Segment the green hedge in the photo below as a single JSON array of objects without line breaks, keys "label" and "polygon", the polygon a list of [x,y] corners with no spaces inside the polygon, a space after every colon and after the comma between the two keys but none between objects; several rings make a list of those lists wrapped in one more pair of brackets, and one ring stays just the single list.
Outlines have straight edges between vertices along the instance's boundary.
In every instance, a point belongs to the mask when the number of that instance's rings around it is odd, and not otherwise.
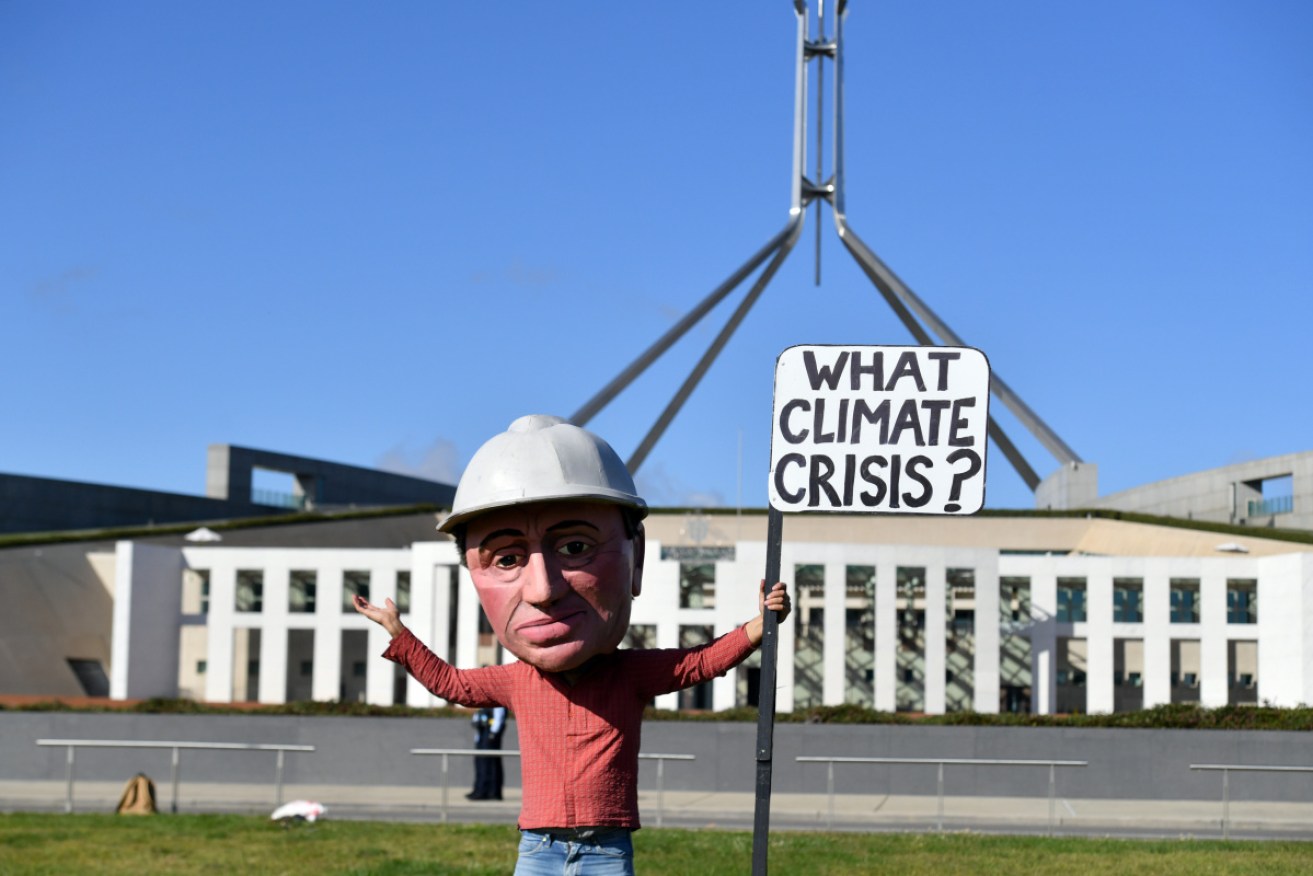
[{"label": "green hedge", "polygon": [[[1090,715],[985,714],[966,711],[934,716],[884,712],[853,705],[815,707],[776,715],[778,723],[923,725],[930,726],[1093,727],[1148,729],[1199,729],[1300,731],[1313,730],[1313,707],[1281,708],[1266,706],[1230,706],[1208,709],[1192,705],[1166,705],[1136,712]],[[12,711],[121,712],[159,714],[244,714],[267,715],[400,717],[467,717],[469,711],[457,708],[418,708],[406,706],[379,706],[356,702],[302,702],[255,706],[199,703],[188,699],[152,699],[137,703],[72,706],[55,701],[0,707]],[[756,722],[756,708],[738,708],[716,712],[682,712],[648,709],[648,720],[683,721]]]},{"label": "green hedge", "polygon": [[320,701],[305,701],[265,705],[206,703],[185,699],[154,698],[138,702],[124,703],[109,701],[102,703],[73,705],[55,700],[16,705],[0,705],[0,711],[135,713],[153,714],[256,715],[305,716],[406,717],[468,717],[470,711],[453,707],[431,708],[418,708],[406,706],[381,706],[358,702]]}]

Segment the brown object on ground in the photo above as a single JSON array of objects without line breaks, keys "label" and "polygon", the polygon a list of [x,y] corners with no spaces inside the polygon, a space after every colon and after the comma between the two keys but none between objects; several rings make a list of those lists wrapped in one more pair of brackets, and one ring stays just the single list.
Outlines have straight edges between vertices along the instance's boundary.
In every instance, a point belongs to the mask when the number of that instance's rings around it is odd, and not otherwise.
[{"label": "brown object on ground", "polygon": [[128,781],[116,810],[117,814],[142,815],[156,814],[156,796],[154,784],[146,775],[139,773]]}]

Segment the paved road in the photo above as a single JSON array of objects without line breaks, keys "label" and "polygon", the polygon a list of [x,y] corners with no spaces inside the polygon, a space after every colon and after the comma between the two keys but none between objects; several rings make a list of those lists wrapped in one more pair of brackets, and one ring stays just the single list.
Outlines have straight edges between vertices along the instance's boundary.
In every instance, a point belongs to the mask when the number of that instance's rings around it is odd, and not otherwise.
[{"label": "paved road", "polygon": [[[1017,797],[961,797],[863,795],[777,794],[772,797],[771,829],[895,831],[958,830],[998,833],[1118,836],[1221,837],[1223,808],[1219,789],[1218,801],[1164,801],[1088,799]],[[450,789],[444,806],[442,789],[402,786],[289,785],[283,789],[283,800],[310,799],[327,805],[330,818],[513,823],[519,810],[518,789],[509,788],[505,801],[473,803],[464,799],[465,788]],[[752,793],[643,790],[639,796],[644,825],[751,830],[755,803]],[[1313,839],[1313,803],[1231,801],[1227,833],[1233,838]],[[277,800],[274,785],[182,781],[179,785],[177,807],[180,812],[271,812]],[[0,811],[64,811],[67,787],[62,781],[4,781],[0,783]],[[119,783],[80,781],[73,787],[75,812],[113,812],[123,788]],[[170,810],[173,790],[167,779],[156,784],[160,810]]]}]

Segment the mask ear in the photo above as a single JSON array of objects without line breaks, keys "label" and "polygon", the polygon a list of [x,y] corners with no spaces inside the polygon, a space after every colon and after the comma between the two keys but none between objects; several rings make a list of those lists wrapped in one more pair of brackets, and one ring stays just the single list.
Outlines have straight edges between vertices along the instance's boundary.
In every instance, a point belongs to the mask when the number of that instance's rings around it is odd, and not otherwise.
[{"label": "mask ear", "polygon": [[634,571],[631,589],[631,595],[636,598],[640,595],[642,582],[643,568],[645,556],[645,531],[640,523],[633,540],[634,560]]}]

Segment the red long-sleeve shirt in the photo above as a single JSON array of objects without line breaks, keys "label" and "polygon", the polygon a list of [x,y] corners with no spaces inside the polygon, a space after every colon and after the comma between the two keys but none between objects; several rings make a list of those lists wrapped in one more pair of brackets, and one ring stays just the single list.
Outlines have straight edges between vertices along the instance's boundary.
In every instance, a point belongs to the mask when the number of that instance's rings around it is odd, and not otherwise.
[{"label": "red long-sleeve shirt", "polygon": [[432,693],[453,703],[476,708],[501,705],[511,708],[517,720],[522,766],[523,797],[519,825],[522,829],[601,827],[638,828],[638,758],[643,710],[653,697],[704,682],[733,668],[754,650],[742,626],[708,644],[689,649],[621,650],[593,659],[573,686],[559,674],[544,672],[523,662],[462,671],[441,660],[407,630],[393,640],[383,656],[402,665]]}]

